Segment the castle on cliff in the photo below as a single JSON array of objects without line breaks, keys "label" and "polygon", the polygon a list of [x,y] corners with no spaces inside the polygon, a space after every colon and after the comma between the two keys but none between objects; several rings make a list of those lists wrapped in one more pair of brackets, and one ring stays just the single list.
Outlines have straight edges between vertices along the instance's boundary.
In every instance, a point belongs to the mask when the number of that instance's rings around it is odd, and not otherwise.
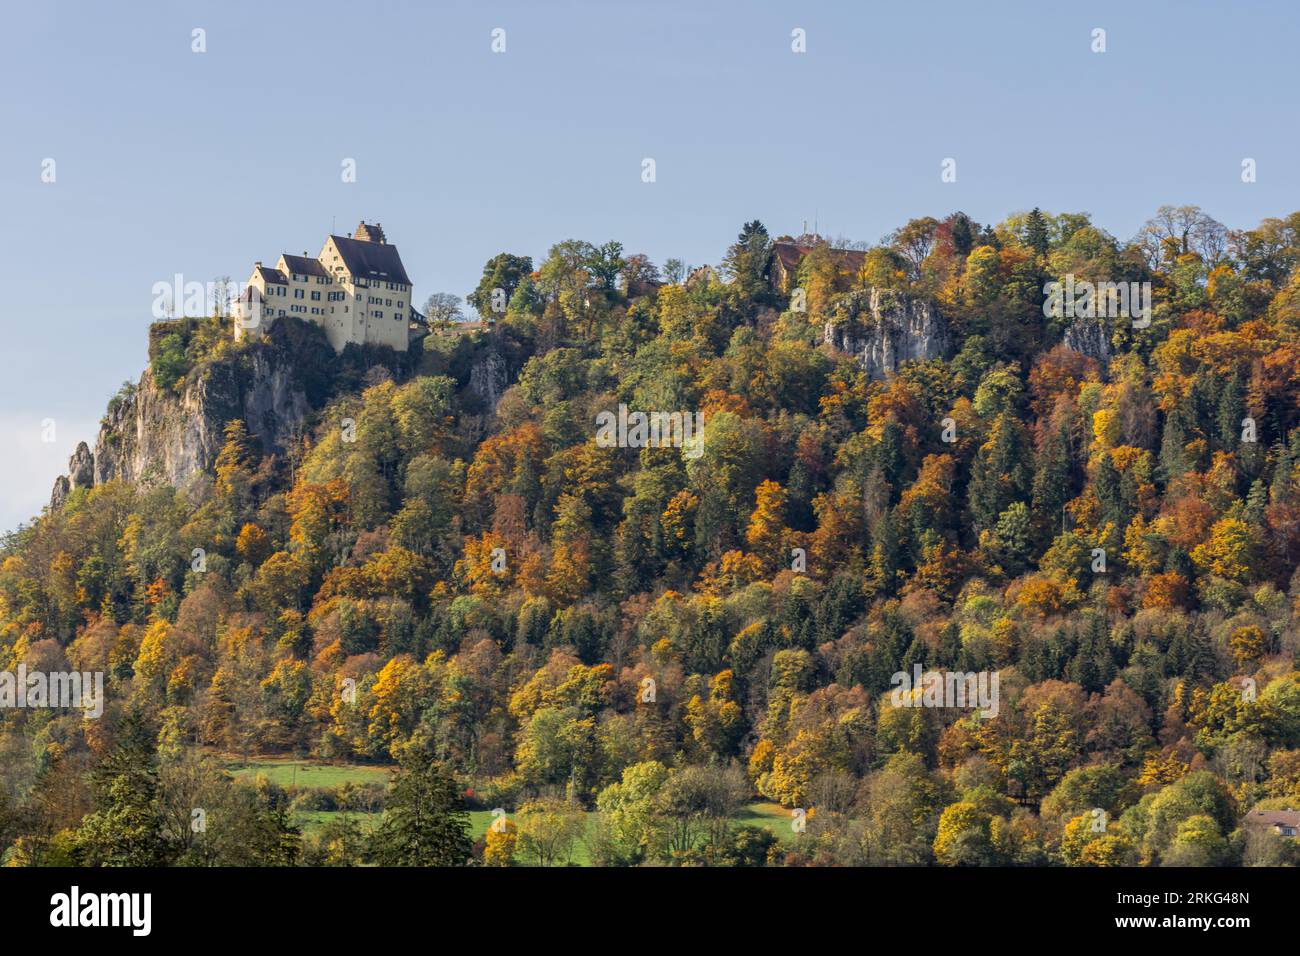
[{"label": "castle on cliff", "polygon": [[413,307],[412,284],[396,247],[388,242],[381,225],[361,222],[352,236],[329,235],[317,257],[282,254],[273,268],[256,261],[247,286],[232,308],[236,340],[264,335],[277,319],[289,314],[322,326],[334,350],[341,352],[348,343],[386,345],[405,352],[410,341],[423,331],[423,317]]}]

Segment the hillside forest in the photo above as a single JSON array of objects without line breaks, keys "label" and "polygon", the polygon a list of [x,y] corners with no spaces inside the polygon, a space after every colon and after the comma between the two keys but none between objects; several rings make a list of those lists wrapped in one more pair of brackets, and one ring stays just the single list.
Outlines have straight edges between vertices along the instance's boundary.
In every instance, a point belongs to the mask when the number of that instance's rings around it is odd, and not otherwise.
[{"label": "hillside forest", "polygon": [[[335,357],[319,329],[289,317],[269,340],[236,342],[221,315],[159,325],[147,385],[172,398],[291,340],[310,406],[301,434],[277,444],[256,421],[224,420],[216,460],[181,486],[146,477],[80,486],[0,543],[0,669],[104,674],[103,715],[58,708],[0,708],[0,857],[5,865],[1194,866],[1295,865],[1298,841],[1250,819],[1300,806],[1300,213],[1232,230],[1195,207],[1162,207],[1132,240],[1118,240],[1084,214],[1033,211],[984,225],[963,214],[911,220],[877,243],[775,236],[749,221],[713,267],[653,262],[615,242],[559,241],[541,261],[507,251],[490,258],[460,320],[454,298],[407,354],[354,347]],[[1070,281],[1150,284],[1150,319],[1105,315],[1090,325],[1043,308],[1045,285]],[[611,447],[597,440],[596,416],[620,407],[701,415],[700,446]],[[997,707],[984,710],[897,692],[897,675],[924,672],[996,676]],[[883,374],[845,341],[917,346],[890,315],[931,315],[927,358],[896,361]],[[777,276],[777,239],[801,250],[791,274]],[[125,385],[114,408],[145,385]]]}]

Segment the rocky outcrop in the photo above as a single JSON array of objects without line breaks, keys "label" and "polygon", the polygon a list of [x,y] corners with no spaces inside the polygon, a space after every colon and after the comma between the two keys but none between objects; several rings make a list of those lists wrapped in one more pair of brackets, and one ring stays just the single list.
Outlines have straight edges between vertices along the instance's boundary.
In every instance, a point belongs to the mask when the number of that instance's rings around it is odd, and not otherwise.
[{"label": "rocky outcrop", "polygon": [[474,361],[470,368],[468,390],[480,399],[488,412],[494,412],[501,396],[509,384],[509,375],[506,360],[493,348],[487,351],[480,357]]},{"label": "rocky outcrop", "polygon": [[240,418],[268,453],[283,450],[291,437],[301,433],[311,408],[307,395],[312,369],[304,368],[285,333],[250,346],[233,356],[205,363],[183,379],[178,389],[160,387],[147,369],[134,388],[116,398],[103,419],[93,450],[80,443],[69,463],[69,474],[56,479],[50,505],[59,509],[73,489],[93,487],[114,480],[185,487],[192,479],[211,468],[222,445],[226,423]]},{"label": "rocky outcrop", "polygon": [[62,506],[71,492],[76,489],[94,487],[94,456],[85,442],[80,442],[69,461],[68,475],[57,477],[51,497],[51,506],[57,509]]},{"label": "rocky outcrop", "polygon": [[69,462],[69,469],[68,480],[72,489],[92,487],[94,481],[94,457],[85,442],[80,442]]},{"label": "rocky outcrop", "polygon": [[896,292],[874,288],[869,290],[851,293],[840,301],[833,318],[825,325],[824,342],[841,351],[854,355],[872,378],[881,379],[894,372],[903,362],[928,360],[947,357],[949,345],[946,324],[934,304],[927,300],[912,298]]},{"label": "rocky outcrop", "polygon": [[1111,356],[1109,332],[1104,321],[1099,319],[1075,319],[1065,332],[1063,342],[1066,347],[1104,363],[1108,363]]},{"label": "rocky outcrop", "polygon": [[50,506],[51,510],[57,510],[61,509],[67,498],[70,492],[70,486],[69,479],[65,476],[60,475],[56,478],[51,495]]}]

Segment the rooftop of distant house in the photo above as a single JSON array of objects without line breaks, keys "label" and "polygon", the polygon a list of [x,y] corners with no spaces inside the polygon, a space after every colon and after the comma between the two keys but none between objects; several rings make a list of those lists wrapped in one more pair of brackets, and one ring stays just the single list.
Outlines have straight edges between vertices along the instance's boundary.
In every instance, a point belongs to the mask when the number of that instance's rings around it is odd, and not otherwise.
[{"label": "rooftop of distant house", "polygon": [[1270,827],[1280,831],[1285,831],[1289,830],[1291,835],[1300,832],[1300,811],[1289,809],[1283,810],[1259,810],[1249,813],[1242,821],[1245,826]]},{"label": "rooftop of distant house", "polygon": [[[791,271],[797,268],[802,258],[819,245],[827,245],[826,240],[815,234],[806,233],[796,238],[781,237],[773,242],[773,255],[783,268]],[[865,251],[830,247],[832,252],[840,259],[842,265],[855,271],[861,268],[866,256]]]}]

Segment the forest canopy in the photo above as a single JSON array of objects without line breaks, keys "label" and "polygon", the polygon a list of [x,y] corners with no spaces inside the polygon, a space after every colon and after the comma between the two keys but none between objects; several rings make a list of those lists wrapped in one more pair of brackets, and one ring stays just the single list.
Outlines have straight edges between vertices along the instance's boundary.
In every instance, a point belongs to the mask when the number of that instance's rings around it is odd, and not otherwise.
[{"label": "forest canopy", "polygon": [[[229,419],[211,475],[193,487],[111,481],[76,490],[0,548],[0,669],[104,674],[104,716],[54,709],[0,708],[0,851],[6,864],[568,863],[579,843],[593,864],[1232,865],[1297,862],[1296,841],[1251,817],[1300,809],[1300,213],[1231,230],[1195,207],[1164,207],[1129,241],[1118,240],[1081,213],[1026,212],[986,226],[961,213],[911,220],[874,245],[771,235],[759,220],[747,222],[716,268],[654,263],[617,242],[559,241],[541,261],[506,251],[491,258],[468,301],[484,322],[435,328],[412,354],[320,391],[307,434],[290,448],[265,448],[248,422]],[[394,769],[393,783],[366,795],[350,785],[326,809],[269,780],[230,776],[228,764],[261,756]],[[700,415],[701,451],[598,443],[596,419],[620,408]],[[896,706],[894,675],[922,670],[998,676],[996,716],[957,706]],[[1150,320],[1107,314],[1085,324],[1044,310],[1045,285],[1131,282],[1150,289]],[[211,321],[158,338],[153,376],[168,389],[237,353]],[[881,375],[843,342],[882,335],[880,308],[931,316],[943,334]],[[484,399],[484,363],[509,369],[504,393]],[[464,810],[507,813],[475,841]],[[745,822],[753,805],[768,807],[777,828]],[[355,810],[315,827],[307,810]]]}]

